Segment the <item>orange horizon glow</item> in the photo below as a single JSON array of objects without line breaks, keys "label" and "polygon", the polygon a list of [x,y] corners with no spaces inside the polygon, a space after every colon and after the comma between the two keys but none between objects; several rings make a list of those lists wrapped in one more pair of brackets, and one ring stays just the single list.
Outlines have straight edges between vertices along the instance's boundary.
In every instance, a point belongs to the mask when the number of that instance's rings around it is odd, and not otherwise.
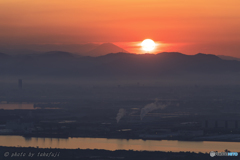
[{"label": "orange horizon glow", "polygon": [[210,0],[197,0],[193,1],[187,0],[183,1],[175,0],[120,0],[110,1],[106,0],[80,1],[71,0],[67,1],[61,0],[53,0],[49,1],[43,0],[9,0],[7,1],[0,1],[0,53],[1,51],[1,46],[8,46],[14,48],[14,46],[22,46],[30,44],[74,44],[98,42],[110,42],[116,44],[124,44],[126,50],[130,52],[142,53],[138,46],[132,46],[133,43],[141,41],[149,37],[159,44],[154,52],[163,51],[176,51],[188,54],[195,54],[200,52],[211,54],[226,55],[240,57],[240,19],[239,0]]},{"label": "orange horizon glow", "polygon": [[[147,52],[144,50],[143,50],[141,45],[142,41],[138,41],[134,42],[114,42],[112,43],[120,47],[125,49],[126,50],[131,53],[139,54],[143,54],[147,53],[156,54],[163,52],[175,52],[180,48],[182,47],[179,47],[185,45],[183,44],[169,44],[159,41],[154,41],[155,43],[155,47],[152,51],[148,52]],[[195,54],[197,53],[192,53]]]}]

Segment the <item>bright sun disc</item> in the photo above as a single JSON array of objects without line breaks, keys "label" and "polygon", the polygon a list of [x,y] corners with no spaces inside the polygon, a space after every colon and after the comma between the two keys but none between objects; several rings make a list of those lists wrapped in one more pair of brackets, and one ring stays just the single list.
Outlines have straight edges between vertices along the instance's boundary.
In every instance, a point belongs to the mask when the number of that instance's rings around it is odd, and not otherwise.
[{"label": "bright sun disc", "polygon": [[150,39],[145,39],[141,44],[143,50],[148,52],[152,51],[155,47],[156,45],[154,41]]}]

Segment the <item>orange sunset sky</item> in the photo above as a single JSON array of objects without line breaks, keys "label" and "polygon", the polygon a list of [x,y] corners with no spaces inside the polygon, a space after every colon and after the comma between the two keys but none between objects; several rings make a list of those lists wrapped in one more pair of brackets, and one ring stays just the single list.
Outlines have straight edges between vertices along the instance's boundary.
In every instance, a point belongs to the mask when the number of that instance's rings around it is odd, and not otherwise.
[{"label": "orange sunset sky", "polygon": [[143,52],[139,48],[138,44],[144,39],[148,38],[152,39],[159,44],[154,52],[163,52],[178,51],[187,54],[195,54],[200,52],[209,54],[226,55],[240,57],[240,0],[66,0],[0,0],[0,45],[12,47],[16,45],[39,44],[71,44],[111,42],[131,52],[139,53]]}]

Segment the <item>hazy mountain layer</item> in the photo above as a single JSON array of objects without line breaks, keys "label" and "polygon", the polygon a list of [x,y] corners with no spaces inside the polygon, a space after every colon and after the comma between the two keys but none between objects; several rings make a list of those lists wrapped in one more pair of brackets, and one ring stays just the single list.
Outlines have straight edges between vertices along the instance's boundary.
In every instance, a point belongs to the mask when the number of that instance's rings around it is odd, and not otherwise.
[{"label": "hazy mountain layer", "polygon": [[77,57],[72,53],[55,51],[56,52],[50,52],[36,56],[29,55],[13,57],[4,54],[0,54],[0,75],[51,75],[62,76],[60,75],[69,76],[102,76],[146,76],[144,77],[152,76],[156,77],[163,75],[188,74],[192,73],[196,74],[201,73],[211,74],[234,73],[239,73],[240,69],[240,62],[232,60],[224,60],[214,55],[199,54],[193,55],[185,55],[180,53],[174,52],[169,53],[165,52],[154,55],[152,54],[144,54],[140,55],[125,53],[108,54],[103,56],[95,57],[85,56]]}]

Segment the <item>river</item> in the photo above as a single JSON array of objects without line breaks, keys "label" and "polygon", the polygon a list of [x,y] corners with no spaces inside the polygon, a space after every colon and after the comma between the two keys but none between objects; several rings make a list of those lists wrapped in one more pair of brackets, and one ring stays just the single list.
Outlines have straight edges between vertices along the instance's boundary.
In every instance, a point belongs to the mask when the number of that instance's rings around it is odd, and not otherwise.
[{"label": "river", "polygon": [[102,149],[114,151],[115,150],[127,150],[144,151],[142,150],[151,151],[170,151],[177,152],[184,151],[197,152],[195,153],[201,152],[205,153],[205,152],[209,153],[211,151],[223,151],[227,149],[234,152],[240,152],[240,142],[224,142],[202,141],[188,141],[166,140],[160,140],[162,141],[154,140],[150,140],[132,139],[128,140],[124,139],[118,139],[96,138],[70,138],[66,139],[62,138],[25,138],[21,136],[16,136],[2,135],[0,138],[0,146],[24,147],[35,147],[44,148],[77,149],[77,148],[84,149]]}]

